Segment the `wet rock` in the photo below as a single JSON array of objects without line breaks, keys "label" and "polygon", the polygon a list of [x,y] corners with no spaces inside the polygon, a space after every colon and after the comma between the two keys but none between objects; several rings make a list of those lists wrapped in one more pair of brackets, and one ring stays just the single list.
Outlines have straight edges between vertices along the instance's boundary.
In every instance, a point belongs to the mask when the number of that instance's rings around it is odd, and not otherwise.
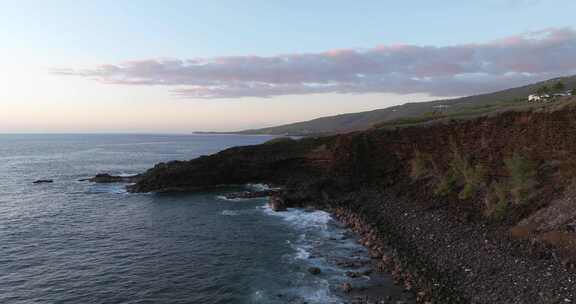
[{"label": "wet rock", "polygon": [[351,284],[347,282],[345,283],[344,283],[340,286],[342,291],[346,293],[350,293],[351,292],[353,288]]},{"label": "wet rock", "polygon": [[352,278],[357,278],[362,276],[362,273],[358,272],[354,272],[348,271],[347,273],[346,271],[346,276]]},{"label": "wet rock", "polygon": [[101,173],[89,179],[88,180],[88,181],[96,183],[119,183],[123,182],[127,183],[136,182],[140,179],[140,175],[128,176],[119,176],[111,175],[107,173]]},{"label": "wet rock", "polygon": [[231,193],[224,195],[228,199],[243,199],[258,198],[271,196],[278,193],[278,190],[266,190],[262,191],[247,191]]},{"label": "wet rock", "polygon": [[309,269],[308,267],[308,272],[313,275],[319,275],[321,273],[321,269],[317,267],[310,267]]},{"label": "wet rock", "polygon": [[287,211],[287,207],[284,201],[280,196],[275,195],[270,197],[269,202],[268,204],[271,209],[276,212]]},{"label": "wet rock", "polygon": [[370,264],[370,261],[368,260],[341,260],[336,262],[337,266],[344,268],[360,268]]},{"label": "wet rock", "polygon": [[53,180],[49,179],[39,179],[41,180],[37,180],[32,183],[34,184],[50,183],[53,183]]}]

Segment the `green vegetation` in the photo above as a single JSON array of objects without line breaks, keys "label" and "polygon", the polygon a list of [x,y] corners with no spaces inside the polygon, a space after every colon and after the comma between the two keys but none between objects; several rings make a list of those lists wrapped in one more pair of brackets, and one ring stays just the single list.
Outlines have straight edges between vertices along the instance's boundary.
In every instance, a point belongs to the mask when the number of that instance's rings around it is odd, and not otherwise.
[{"label": "green vegetation", "polygon": [[556,92],[564,92],[566,90],[566,86],[563,81],[558,81],[553,87],[553,91]]},{"label": "green vegetation", "polygon": [[[327,117],[323,117],[307,121],[260,129],[245,130],[237,133],[246,134],[273,134],[282,135],[286,134],[304,136],[315,136],[361,130],[374,127],[381,128],[412,125],[429,122],[437,119],[448,118],[460,119],[483,115],[506,108],[528,108],[542,106],[542,104],[530,104],[526,102],[527,96],[534,93],[542,85],[553,86],[558,80],[547,81],[487,94],[483,94],[447,100],[439,100],[428,102],[409,103],[393,107],[362,112],[344,114]],[[567,88],[576,88],[576,75],[560,79]],[[441,104],[447,106],[440,109]],[[442,110],[432,112],[434,110]]]},{"label": "green vegetation", "polygon": [[572,96],[576,96],[576,88],[574,89],[572,89],[571,94]]},{"label": "green vegetation", "polygon": [[456,190],[457,185],[455,176],[451,174],[446,174],[442,176],[441,176],[439,181],[434,190],[434,195],[439,196],[446,196],[452,193]]},{"label": "green vegetation", "polygon": [[525,104],[526,98],[513,98],[515,99],[506,100],[493,103],[474,106],[470,106],[460,107],[455,110],[443,112],[436,111],[434,112],[427,112],[420,116],[400,118],[380,123],[374,125],[374,128],[378,128],[399,127],[413,125],[444,119],[459,119],[477,117],[501,110],[507,108],[513,108]]},{"label": "green vegetation", "polygon": [[463,153],[461,148],[452,141],[448,169],[440,170],[431,155],[415,150],[410,163],[410,177],[414,180],[426,177],[432,177],[434,195],[441,196],[457,195],[460,200],[467,200],[477,197],[479,193],[486,193],[484,212],[485,216],[497,220],[502,220],[506,218],[512,207],[522,205],[529,201],[535,192],[534,189],[537,185],[536,177],[538,172],[536,163],[518,153],[514,153],[503,160],[506,171],[507,177],[497,179],[488,184],[487,170],[482,164],[473,161],[471,157]]},{"label": "green vegetation", "polygon": [[[488,217],[497,220],[502,220],[506,218],[512,207],[526,204],[535,193],[534,189],[537,185],[536,177],[538,173],[537,164],[519,153],[515,153],[503,160],[506,171],[507,177],[498,179],[488,183],[487,170],[482,164],[463,153],[462,149],[451,140],[451,152],[447,168],[442,170],[436,165],[432,156],[416,150],[413,157],[410,161],[410,177],[415,180],[425,177],[432,177],[434,195],[441,196],[457,195],[459,200],[469,200],[475,197],[480,193],[486,193],[485,199],[484,214]],[[576,160],[574,166],[576,167]]]},{"label": "green vegetation", "polygon": [[558,81],[553,85],[552,86],[544,85],[539,87],[535,90],[535,94],[542,96],[545,95],[550,95],[556,93],[562,93],[566,91],[566,84],[562,81]]},{"label": "green vegetation", "polygon": [[375,128],[381,128],[399,126],[412,125],[422,123],[439,119],[446,117],[445,113],[435,112],[426,112],[422,116],[414,117],[410,117],[400,118],[384,122],[374,125]]},{"label": "green vegetation", "polygon": [[295,141],[293,138],[289,137],[278,137],[269,140],[264,143],[265,144],[272,144],[283,143],[287,143]]},{"label": "green vegetation", "polygon": [[504,183],[497,182],[493,182],[489,188],[486,199],[486,204],[485,215],[492,218],[496,220],[503,220],[506,216],[508,212],[509,207],[509,203],[508,194],[509,193],[508,186]]},{"label": "green vegetation", "polygon": [[422,153],[417,150],[414,153],[414,158],[410,162],[410,177],[415,180],[426,176],[429,172],[429,164],[431,161],[431,157],[427,154]]},{"label": "green vegetation", "polygon": [[[462,190],[458,194],[459,199],[464,200],[472,198],[483,186],[486,174],[484,167],[480,164],[473,165],[469,157],[462,154],[454,143],[451,152],[452,157],[446,172],[437,175],[438,181],[433,194],[440,196],[445,196],[455,192],[458,189]],[[413,170],[418,167],[412,166]]]},{"label": "green vegetation", "polygon": [[545,85],[538,88],[535,93],[538,95],[542,96],[543,95],[547,95],[551,93],[553,91],[546,85]]},{"label": "green vegetation", "polygon": [[459,200],[467,200],[476,196],[481,190],[486,189],[485,205],[484,214],[488,217],[498,220],[505,219],[511,207],[515,205],[525,204],[533,194],[536,184],[537,167],[535,163],[518,153],[514,153],[511,157],[505,158],[504,163],[508,177],[498,181],[493,181],[487,188],[487,169],[479,163],[474,164],[469,156],[462,153],[455,144],[452,144],[451,157],[447,170],[442,173],[433,170],[431,156],[416,152],[414,158],[411,162],[411,178],[419,178],[435,172],[436,182],[433,193],[438,196],[445,196],[458,193]]},{"label": "green vegetation", "polygon": [[494,181],[489,187],[485,202],[485,215],[496,220],[503,220],[508,213],[511,206],[525,204],[534,192],[533,190],[537,183],[535,178],[537,174],[537,168],[535,163],[515,152],[512,157],[504,159],[504,163],[509,177],[502,181]]},{"label": "green vegetation", "polygon": [[450,172],[458,182],[458,183],[463,185],[462,191],[459,194],[459,198],[463,200],[469,199],[473,197],[479,188],[483,185],[486,173],[484,167],[480,164],[472,165],[469,157],[462,154],[454,144],[452,146],[452,160],[450,163]]},{"label": "green vegetation", "polygon": [[529,160],[517,153],[514,153],[512,157],[504,160],[506,168],[510,176],[509,181],[511,195],[515,203],[518,204],[524,203],[529,197],[530,193],[532,193],[532,189],[536,184],[535,178],[537,171],[535,163]]}]

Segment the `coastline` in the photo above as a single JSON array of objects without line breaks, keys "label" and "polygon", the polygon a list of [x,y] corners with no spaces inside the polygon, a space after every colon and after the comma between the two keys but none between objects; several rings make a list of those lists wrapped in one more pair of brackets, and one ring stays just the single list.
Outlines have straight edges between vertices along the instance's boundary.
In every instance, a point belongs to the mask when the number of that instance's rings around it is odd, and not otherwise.
[{"label": "coastline", "polygon": [[[382,263],[381,258],[366,242],[359,230],[355,229],[333,210],[323,210],[314,208],[290,207],[283,211],[274,211],[268,203],[263,209],[267,215],[276,217],[288,223],[302,233],[300,242],[293,243],[296,258],[308,266],[301,269],[304,275],[311,275],[322,280],[329,280],[330,284],[329,289],[331,295],[324,295],[328,298],[332,298],[330,303],[354,304],[377,303],[395,303],[412,304],[417,303],[417,295],[413,289],[406,287],[398,277],[394,277],[393,273]],[[318,239],[314,238],[310,239],[311,227],[324,236]],[[334,250],[321,250],[330,247]],[[339,297],[338,301],[331,296]]]},{"label": "coastline", "polygon": [[[256,146],[237,147],[189,161],[160,164],[144,173],[141,180],[129,190],[136,192],[161,192],[167,189],[193,189],[225,184],[268,183],[285,186],[280,196],[286,207],[312,207],[330,212],[361,235],[364,244],[407,289],[415,291],[421,302],[450,303],[569,303],[576,300],[576,278],[573,267],[576,232],[573,228],[576,216],[571,204],[574,197],[572,181],[576,180],[575,160],[572,155],[576,152],[576,135],[573,131],[576,111],[573,98],[536,110],[513,111],[462,121],[449,121],[423,126],[373,130],[339,135],[278,142]],[[506,186],[499,197],[498,187]]]},{"label": "coastline", "polygon": [[[398,284],[416,295],[417,303],[571,303],[575,298],[573,282],[576,282],[576,276],[561,263],[552,249],[521,241],[501,238],[499,228],[488,226],[483,223],[461,217],[435,202],[417,202],[418,196],[397,197],[389,192],[364,193],[363,202],[328,208],[327,210],[361,237],[361,244],[366,247],[379,266],[379,271],[390,273]],[[374,195],[373,200],[366,200],[370,195]]]}]

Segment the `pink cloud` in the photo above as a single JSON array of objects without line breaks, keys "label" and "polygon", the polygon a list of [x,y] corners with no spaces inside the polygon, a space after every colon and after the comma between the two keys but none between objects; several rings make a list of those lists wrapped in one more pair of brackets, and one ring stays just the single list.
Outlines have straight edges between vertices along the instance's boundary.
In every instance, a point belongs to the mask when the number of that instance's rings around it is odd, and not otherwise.
[{"label": "pink cloud", "polygon": [[214,99],[218,98],[267,97],[294,94],[333,93],[427,93],[434,96],[455,96],[489,91],[563,75],[576,73],[576,31],[569,28],[562,28],[530,32],[485,43],[459,45],[443,47],[408,45],[379,46],[371,49],[338,49],[319,53],[289,54],[268,57],[252,56],[242,56],[186,59],[155,59],[125,62],[118,64],[105,64],[89,69],[61,69],[54,72],[59,74],[81,76],[107,83],[131,85],[158,85],[179,87],[173,92],[182,97]]}]

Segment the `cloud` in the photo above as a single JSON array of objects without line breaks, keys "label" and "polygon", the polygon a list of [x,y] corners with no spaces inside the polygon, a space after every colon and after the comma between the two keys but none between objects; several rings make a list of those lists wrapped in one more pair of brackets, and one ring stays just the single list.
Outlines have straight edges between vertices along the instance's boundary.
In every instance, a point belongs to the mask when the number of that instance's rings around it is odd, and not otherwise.
[{"label": "cloud", "polygon": [[175,59],[159,59],[132,61],[116,64],[106,64],[86,69],[59,69],[52,72],[62,75],[80,76],[111,84],[148,86],[157,85],[169,87],[178,96],[189,98],[204,98],[209,99],[251,97],[270,97],[282,95],[326,93],[396,93],[400,94],[425,93],[435,96],[457,96],[497,90],[576,72],[576,31],[570,28],[555,28],[525,33],[485,43],[445,46],[387,45],[366,49],[339,49],[319,53],[289,54],[268,57],[248,56],[201,58],[183,60]]}]

